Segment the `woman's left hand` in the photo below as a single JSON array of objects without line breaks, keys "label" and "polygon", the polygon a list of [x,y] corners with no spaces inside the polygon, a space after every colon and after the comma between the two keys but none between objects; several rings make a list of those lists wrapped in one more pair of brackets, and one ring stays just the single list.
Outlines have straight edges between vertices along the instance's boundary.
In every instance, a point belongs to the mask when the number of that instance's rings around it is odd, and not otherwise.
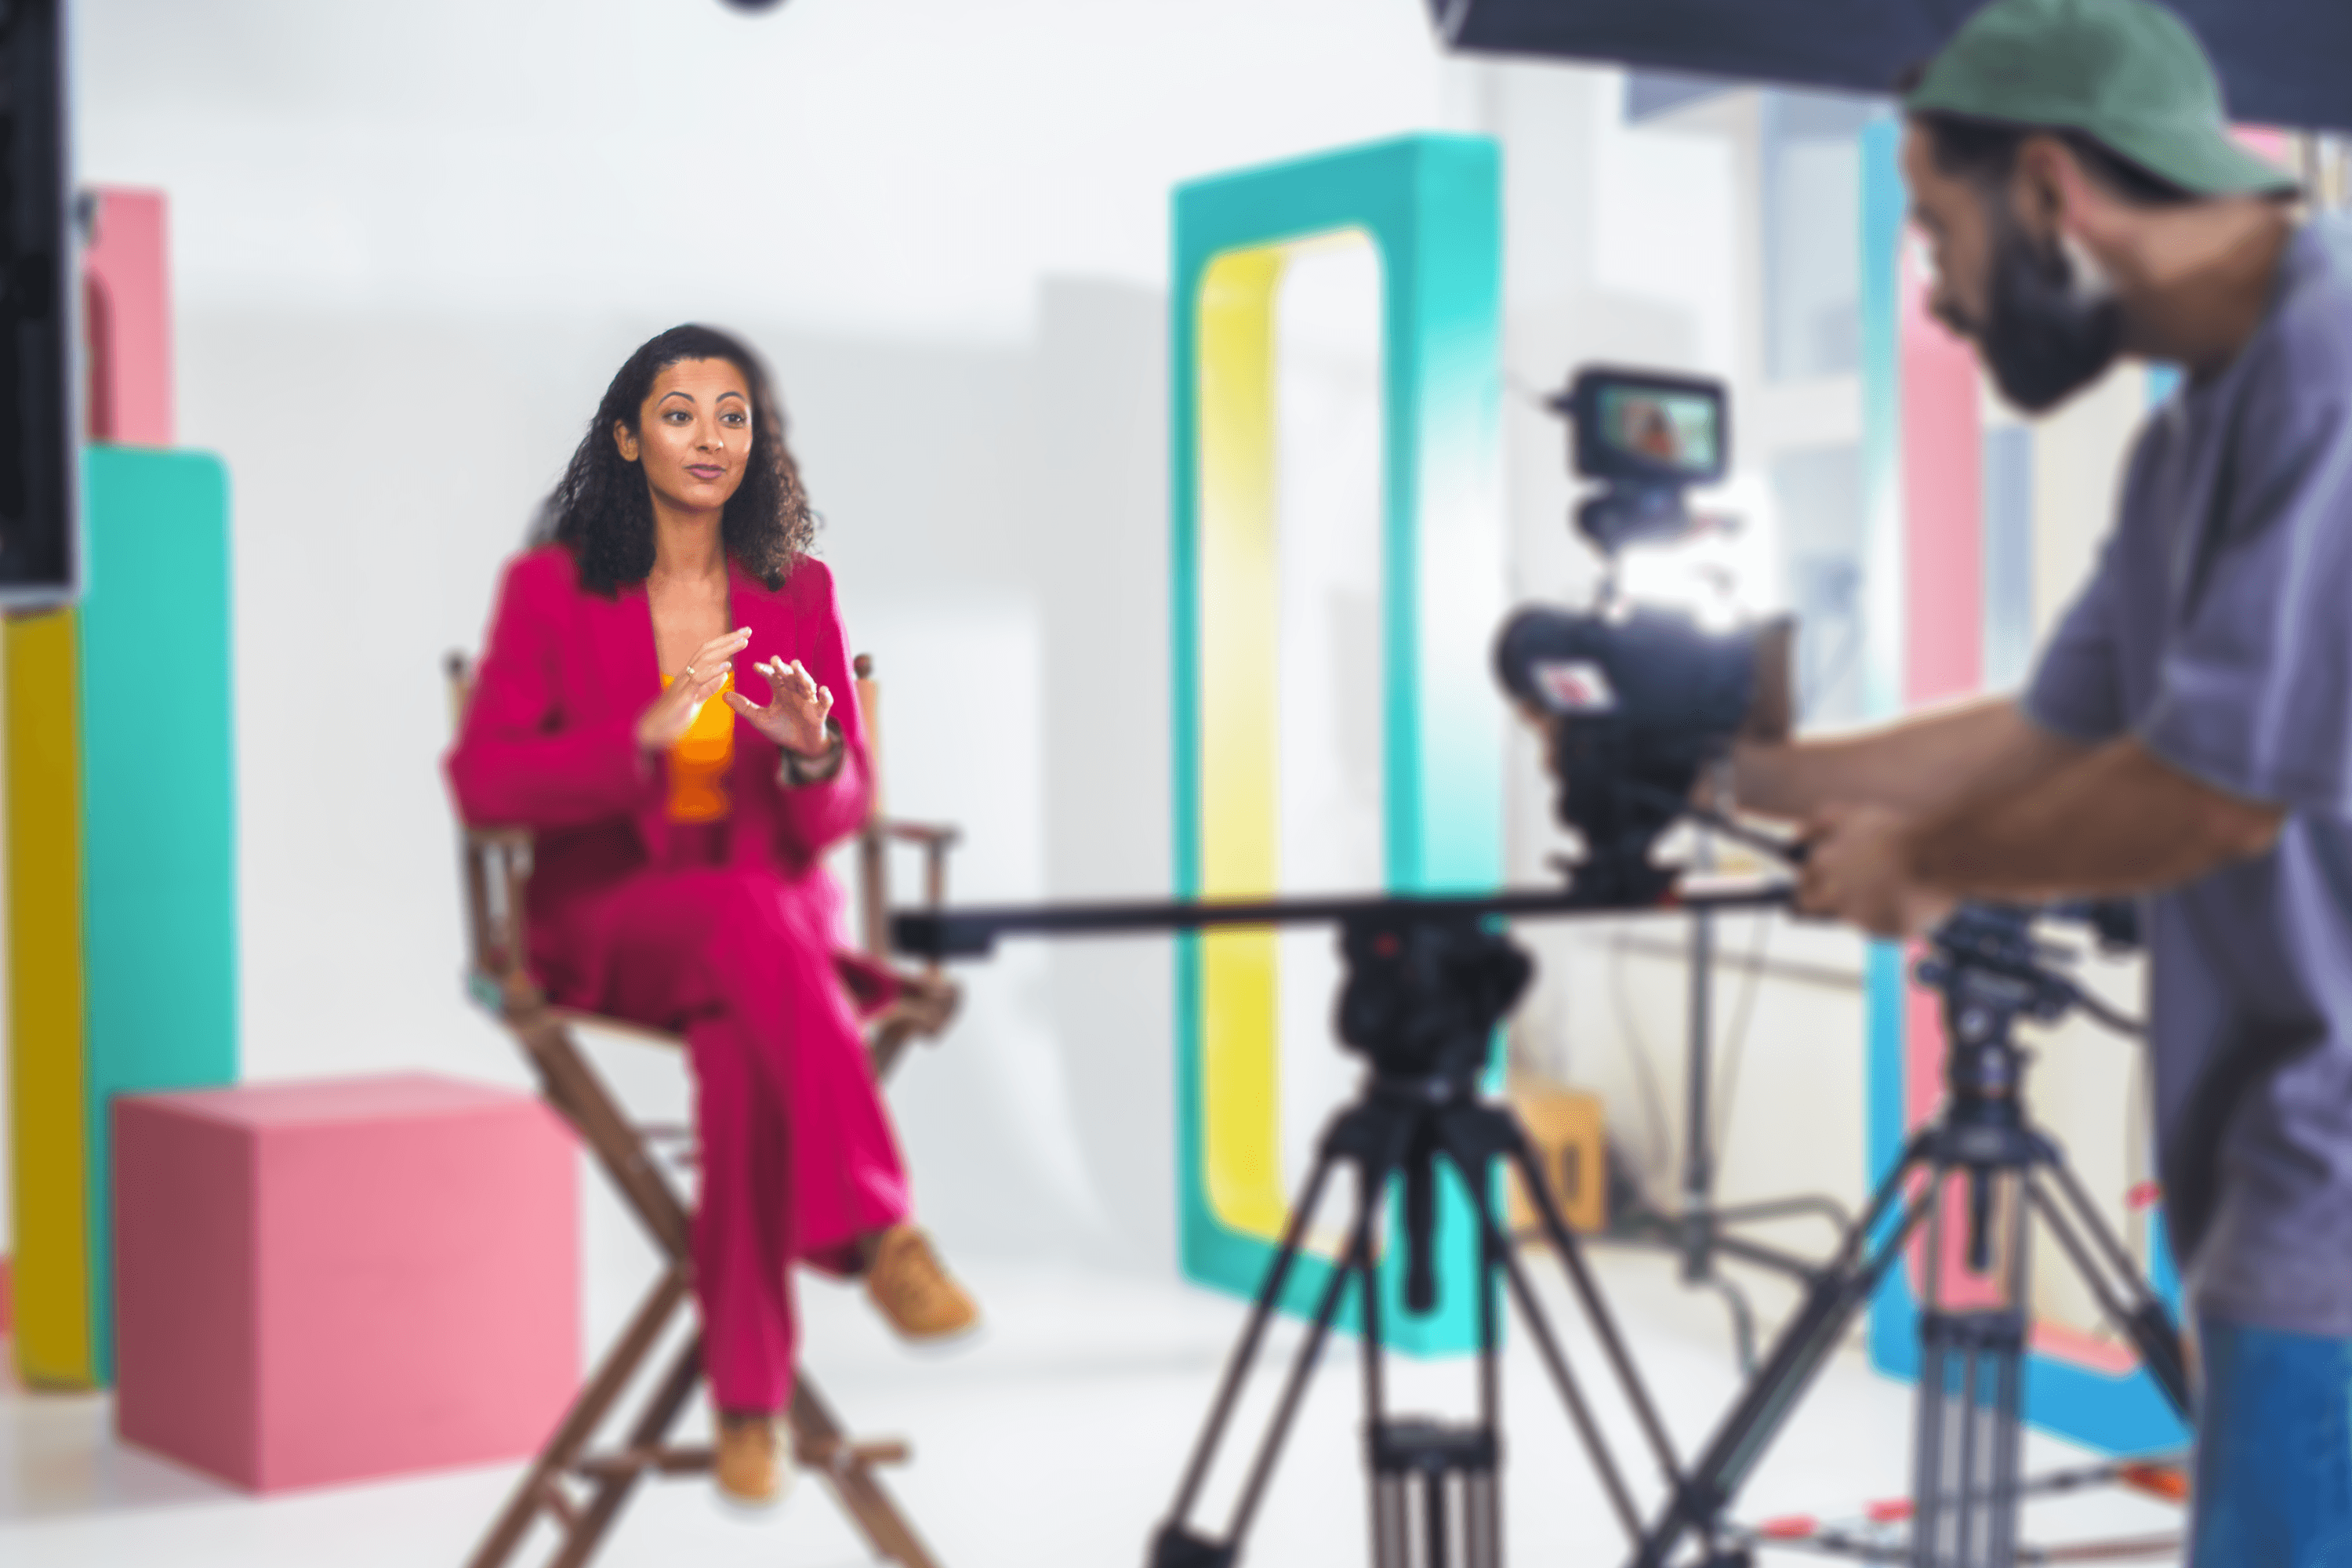
[{"label": "woman's left hand", "polygon": [[752,666],[771,685],[771,698],[766,707],[756,705],[734,689],[723,694],[730,706],[779,747],[812,760],[824,755],[834,744],[826,724],[834,697],[797,661],[780,658]]}]

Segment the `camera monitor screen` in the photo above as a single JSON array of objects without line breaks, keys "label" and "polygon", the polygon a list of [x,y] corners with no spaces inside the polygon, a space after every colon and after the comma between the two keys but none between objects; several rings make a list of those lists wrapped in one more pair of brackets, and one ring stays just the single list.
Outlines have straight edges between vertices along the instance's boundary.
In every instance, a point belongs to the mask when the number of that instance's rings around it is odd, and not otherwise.
[{"label": "camera monitor screen", "polygon": [[1580,374],[1568,397],[1574,414],[1578,469],[1588,477],[1679,484],[1709,482],[1721,477],[1726,468],[1727,439],[1727,401],[1720,383],[1636,372],[1589,370]]}]

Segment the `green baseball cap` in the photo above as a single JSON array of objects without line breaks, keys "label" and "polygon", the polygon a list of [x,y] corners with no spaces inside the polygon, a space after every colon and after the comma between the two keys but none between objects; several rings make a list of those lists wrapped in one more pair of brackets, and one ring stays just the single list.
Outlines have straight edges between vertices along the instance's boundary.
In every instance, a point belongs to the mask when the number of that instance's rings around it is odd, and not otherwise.
[{"label": "green baseball cap", "polygon": [[2231,134],[2216,74],[2198,38],[2174,13],[2147,0],[1993,0],[1969,18],[1937,54],[1905,102],[1906,110],[1945,113],[1972,120],[2083,132],[2126,160],[2190,192],[2203,195],[2290,192],[2299,188],[2291,174],[2238,143]]}]

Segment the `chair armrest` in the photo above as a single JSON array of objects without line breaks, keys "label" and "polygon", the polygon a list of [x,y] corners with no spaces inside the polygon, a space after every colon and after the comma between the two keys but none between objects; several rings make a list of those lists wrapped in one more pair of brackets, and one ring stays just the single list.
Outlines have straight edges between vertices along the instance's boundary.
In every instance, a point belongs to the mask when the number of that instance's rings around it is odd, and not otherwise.
[{"label": "chair armrest", "polygon": [[951,825],[929,824],[896,819],[883,819],[871,825],[872,830],[896,841],[929,846],[949,847],[960,842],[961,829]]},{"label": "chair armrest", "polygon": [[887,952],[887,911],[888,887],[887,846],[893,842],[915,845],[923,852],[925,900],[931,909],[943,905],[946,896],[946,863],[948,852],[961,841],[961,829],[951,825],[933,824],[877,816],[866,823],[861,834],[861,889],[865,911],[864,943],[868,953],[878,955]]}]

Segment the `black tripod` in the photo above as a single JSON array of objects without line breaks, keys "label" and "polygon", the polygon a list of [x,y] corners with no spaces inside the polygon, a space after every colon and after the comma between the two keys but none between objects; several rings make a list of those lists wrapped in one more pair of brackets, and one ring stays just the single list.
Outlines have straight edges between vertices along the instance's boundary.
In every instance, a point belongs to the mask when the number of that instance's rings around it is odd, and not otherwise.
[{"label": "black tripod", "polygon": [[[1661,1568],[1686,1536],[1697,1537],[1706,1564],[1744,1564],[1749,1558],[1723,1515],[1851,1321],[1924,1226],[1927,1239],[1915,1436],[1913,1522],[1907,1561],[1916,1568],[2007,1568],[2017,1560],[2021,1378],[2028,1322],[2031,1221],[2045,1225],[2110,1321],[2128,1338],[2170,1405],[2186,1418],[2190,1402],[2180,1342],[2168,1314],[2065,1164],[2062,1150],[2028,1120],[2021,1091],[2028,1058],[2012,1036],[2020,1017],[2051,1022],[2078,1005],[2111,1026],[2132,1028],[2046,966],[2022,911],[1969,907],[1938,931],[1919,978],[1941,990],[1948,1045],[1946,1105],[1937,1120],[1916,1133],[1647,1538],[1636,1556],[1637,1568]],[[1957,1270],[1943,1255],[1948,1207],[1957,1207],[1964,1236]]]},{"label": "black tripod", "polygon": [[[1679,1472],[1664,1429],[1511,1112],[1478,1098],[1476,1081],[1494,1028],[1522,990],[1532,967],[1519,949],[1474,919],[1434,920],[1397,910],[1349,921],[1342,931],[1349,973],[1339,1014],[1341,1037],[1373,1062],[1363,1094],[1333,1119],[1153,1549],[1149,1568],[1226,1568],[1236,1561],[1307,1384],[1351,1281],[1359,1293],[1373,1568],[1497,1568],[1502,1560],[1496,1282],[1507,1283],[1630,1542],[1641,1540],[1642,1518],[1575,1375],[1493,1210],[1497,1163],[1516,1169],[1565,1266],[1582,1310],[1670,1486]],[[1373,1235],[1392,1177],[1401,1181],[1407,1311],[1428,1313],[1438,1301],[1433,1249],[1440,1160],[1451,1165],[1469,1195],[1479,1236],[1477,1419],[1463,1426],[1391,1415],[1386,1408]],[[1202,1535],[1188,1525],[1262,1342],[1335,1169],[1354,1167],[1357,1196],[1343,1253],[1323,1290],[1223,1535]]]},{"label": "black tripod", "polygon": [[[1003,936],[1101,934],[1305,923],[1338,923],[1346,963],[1338,1032],[1371,1067],[1363,1094],[1335,1119],[1229,1367],[1171,1510],[1151,1543],[1150,1568],[1224,1568],[1234,1563],[1350,1280],[1360,1300],[1374,1568],[1497,1568],[1501,1548],[1497,1282],[1507,1283],[1631,1544],[1642,1544],[1642,1515],[1492,1207],[1496,1163],[1516,1168],[1567,1271],[1580,1307],[1672,1489],[1681,1481],[1665,1430],[1511,1112],[1479,1098],[1476,1087],[1497,1026],[1532,973],[1528,957],[1490,926],[1500,917],[1555,918],[1647,908],[1724,910],[1785,906],[1786,884],[1680,888],[1645,863],[1646,836],[1594,834],[1612,853],[1589,858],[1570,887],[1485,894],[1118,902],[896,912],[892,942],[902,951],[937,958],[982,956]],[[1384,1401],[1373,1230],[1392,1179],[1402,1184],[1408,1311],[1435,1307],[1433,1245],[1441,1161],[1451,1167],[1469,1196],[1478,1231],[1479,1419],[1465,1427],[1389,1416]],[[1354,1164],[1358,1196],[1347,1240],[1223,1535],[1204,1535],[1188,1522],[1334,1169]]]}]

